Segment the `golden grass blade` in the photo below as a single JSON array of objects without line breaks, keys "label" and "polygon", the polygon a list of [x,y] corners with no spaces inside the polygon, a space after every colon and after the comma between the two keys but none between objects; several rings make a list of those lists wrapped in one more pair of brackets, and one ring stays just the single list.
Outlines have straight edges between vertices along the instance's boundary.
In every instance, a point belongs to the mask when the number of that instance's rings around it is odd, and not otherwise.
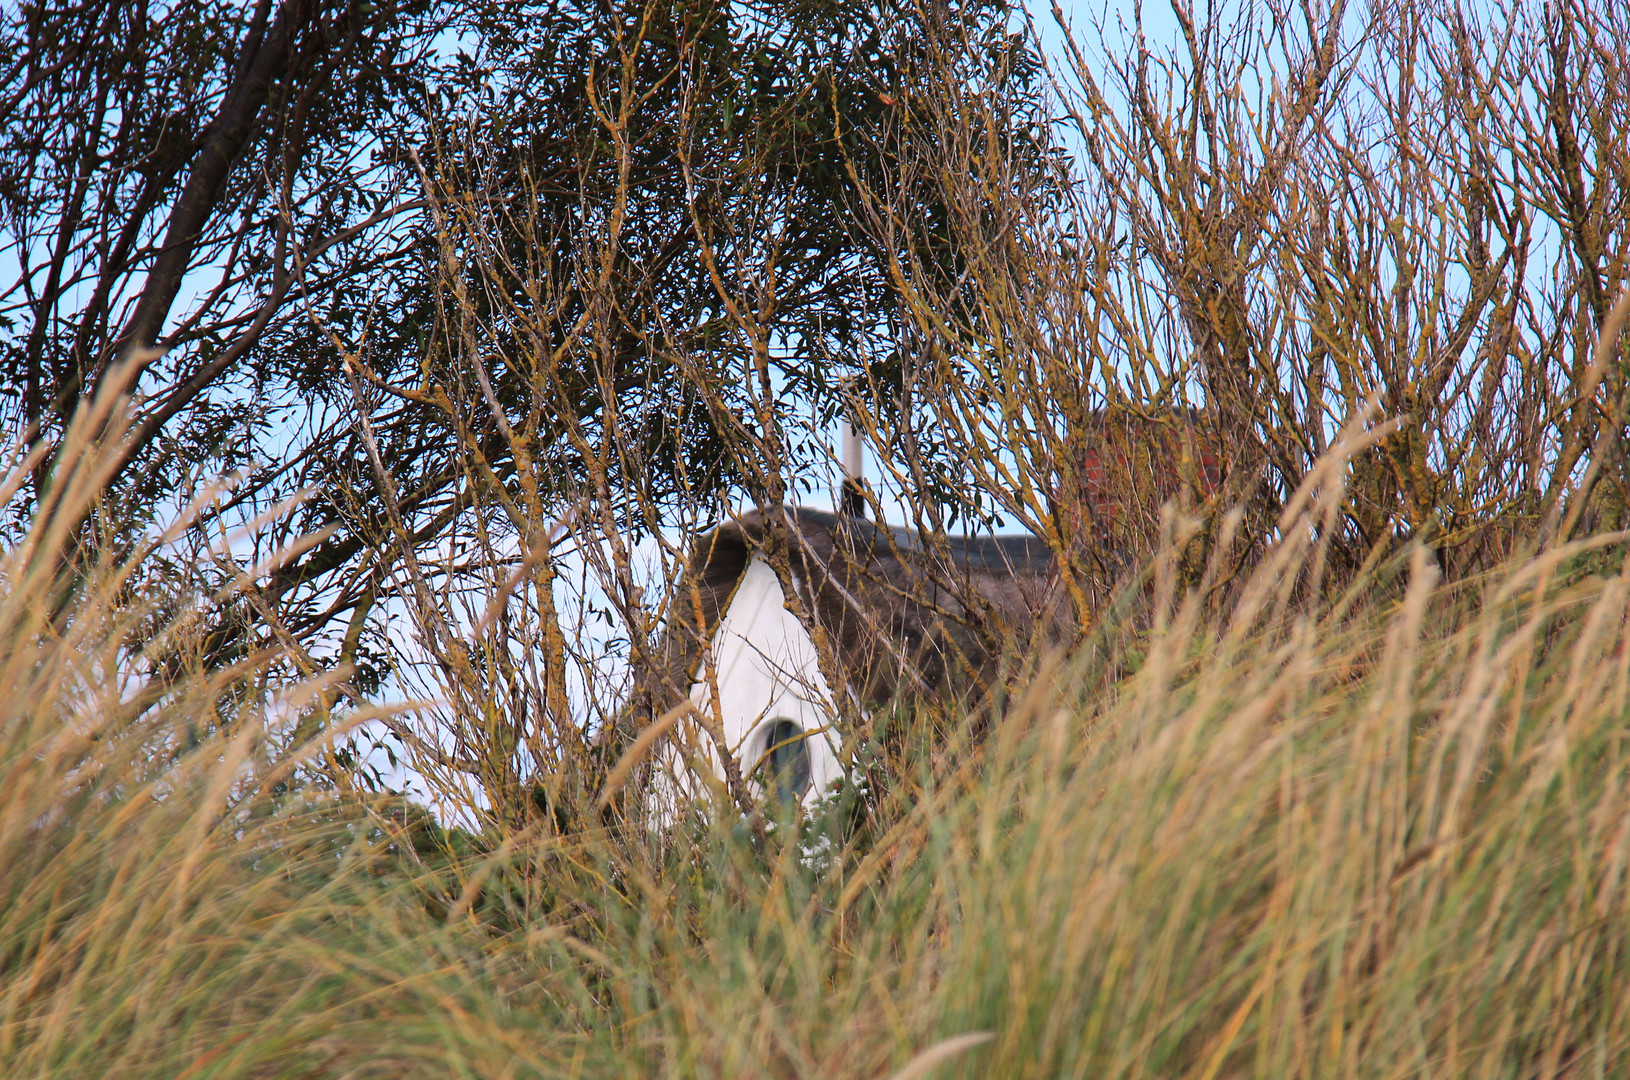
[{"label": "golden grass blade", "polygon": [[973,1032],[945,1039],[921,1051],[906,1064],[889,1076],[886,1080],[920,1080],[930,1074],[935,1067],[959,1056],[974,1047],[988,1042],[995,1037],[992,1032]]},{"label": "golden grass blade", "polygon": [[607,776],[596,805],[601,810],[609,806],[643,756],[653,747],[680,718],[695,710],[695,706],[687,699],[672,707],[643,729],[630,745]]}]

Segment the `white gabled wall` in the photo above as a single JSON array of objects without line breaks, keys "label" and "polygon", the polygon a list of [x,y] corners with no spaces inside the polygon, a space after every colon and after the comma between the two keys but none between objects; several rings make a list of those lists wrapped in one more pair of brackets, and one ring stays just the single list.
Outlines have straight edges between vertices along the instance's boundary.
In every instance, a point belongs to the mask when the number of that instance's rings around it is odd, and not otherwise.
[{"label": "white gabled wall", "polygon": [[[765,750],[769,726],[777,720],[790,720],[808,734],[807,743],[812,781],[803,799],[807,803],[841,775],[837,752],[837,732],[822,730],[830,723],[832,694],[820,671],[815,646],[802,624],[787,608],[777,575],[760,557],[752,557],[712,637],[713,679],[710,683],[706,669],[696,671],[689,698],[706,715],[713,715],[715,685],[727,744],[748,779]],[[655,783],[659,818],[666,818],[678,805],[671,800],[690,789],[674,756],[668,753]],[[717,759],[710,753],[710,765],[722,777]]]}]

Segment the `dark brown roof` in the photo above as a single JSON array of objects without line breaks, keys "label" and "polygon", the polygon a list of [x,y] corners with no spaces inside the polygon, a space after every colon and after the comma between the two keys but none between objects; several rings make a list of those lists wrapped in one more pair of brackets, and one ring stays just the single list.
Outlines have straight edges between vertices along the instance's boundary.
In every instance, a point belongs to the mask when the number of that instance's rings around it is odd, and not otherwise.
[{"label": "dark brown roof", "polygon": [[[665,687],[656,698],[670,698],[689,687],[701,656],[753,555],[761,552],[793,576],[806,621],[833,645],[844,680],[865,702],[876,704],[899,694],[980,694],[988,684],[1003,653],[1034,633],[1040,612],[1051,611],[1057,589],[1053,554],[1041,540],[1031,535],[925,538],[912,530],[878,525],[864,519],[800,507],[781,507],[742,515],[695,537],[687,570],[669,601],[662,661],[654,673]],[[652,710],[663,707],[663,701],[649,700]]]}]

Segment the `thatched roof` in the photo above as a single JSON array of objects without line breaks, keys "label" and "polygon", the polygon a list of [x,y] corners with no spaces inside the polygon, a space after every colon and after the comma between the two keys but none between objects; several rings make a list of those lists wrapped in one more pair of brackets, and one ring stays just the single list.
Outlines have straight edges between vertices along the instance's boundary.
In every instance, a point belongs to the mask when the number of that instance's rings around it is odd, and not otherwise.
[{"label": "thatched roof", "polygon": [[[654,697],[671,697],[690,685],[701,656],[754,554],[760,553],[794,581],[806,622],[832,644],[847,685],[869,705],[886,701],[898,693],[977,694],[990,682],[1003,653],[1036,633],[1039,614],[1053,610],[1057,589],[1054,557],[1043,541],[1029,535],[927,540],[909,529],[881,526],[858,517],[794,506],[744,514],[694,538],[685,574],[669,601],[664,645],[655,683],[666,687]],[[662,709],[663,701],[649,700],[650,708]]]}]

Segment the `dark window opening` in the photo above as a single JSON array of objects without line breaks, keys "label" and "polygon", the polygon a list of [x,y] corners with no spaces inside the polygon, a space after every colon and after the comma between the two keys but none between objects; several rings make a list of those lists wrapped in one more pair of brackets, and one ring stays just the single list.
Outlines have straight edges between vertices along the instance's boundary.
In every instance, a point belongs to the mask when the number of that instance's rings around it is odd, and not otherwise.
[{"label": "dark window opening", "polygon": [[759,772],[761,781],[767,793],[784,805],[799,800],[811,784],[811,761],[803,729],[790,720],[776,719],[768,725]]}]

